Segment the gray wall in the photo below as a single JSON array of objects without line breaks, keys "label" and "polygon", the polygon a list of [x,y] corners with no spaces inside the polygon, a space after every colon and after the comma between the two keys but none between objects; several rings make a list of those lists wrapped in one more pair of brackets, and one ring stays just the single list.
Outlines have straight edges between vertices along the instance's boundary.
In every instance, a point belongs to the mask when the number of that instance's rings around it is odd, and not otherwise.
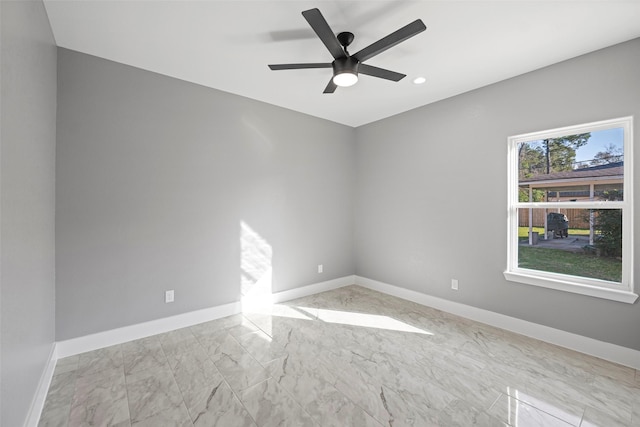
[{"label": "gray wall", "polygon": [[[259,102],[64,49],[58,49],[57,203],[56,218],[57,315],[56,338],[60,340],[240,300],[242,280],[253,282],[271,265],[274,292],[353,274],[353,235],[354,129]],[[175,303],[164,304],[164,290],[175,289]],[[317,274],[317,264],[324,264],[324,273]]]},{"label": "gray wall", "polygon": [[[640,120],[640,38],[402,114],[357,129],[357,163],[355,247],[357,274],[373,279],[627,347],[640,350],[640,304],[630,305],[505,281],[502,274],[506,267],[507,136],[629,115]],[[640,223],[636,214],[635,266],[640,265]],[[640,213],[640,173],[635,173],[635,209]],[[451,277],[459,279],[460,291],[450,290]],[[635,142],[640,141],[640,123],[635,123]],[[635,149],[635,162],[640,165],[640,150]],[[636,287],[640,272],[636,269]]]},{"label": "gray wall", "polygon": [[0,155],[1,209],[0,236],[1,256],[0,274],[1,362],[1,392],[0,425],[9,427],[23,425],[52,348],[54,340],[55,276],[54,247],[56,83],[56,49],[44,7],[42,2],[21,1],[17,2],[1,1],[1,13],[1,144]]}]

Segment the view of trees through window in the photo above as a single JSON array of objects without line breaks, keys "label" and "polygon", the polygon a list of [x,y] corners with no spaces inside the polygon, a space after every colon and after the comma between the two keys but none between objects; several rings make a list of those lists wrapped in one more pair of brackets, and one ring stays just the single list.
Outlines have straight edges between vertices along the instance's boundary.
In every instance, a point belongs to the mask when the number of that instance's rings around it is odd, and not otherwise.
[{"label": "view of trees through window", "polygon": [[576,153],[577,149],[587,144],[591,136],[590,132],[585,134],[573,135],[561,137],[521,143],[519,146],[520,171],[520,178],[528,178],[542,174],[548,174],[557,172],[572,171],[576,166]]},{"label": "view of trees through window", "polygon": [[613,128],[528,141],[519,142],[517,146],[518,166],[518,203],[535,203],[535,207],[518,207],[519,244],[518,267],[616,282],[621,282],[622,270],[622,208],[596,208],[596,203],[622,201],[624,185],[624,128]]}]

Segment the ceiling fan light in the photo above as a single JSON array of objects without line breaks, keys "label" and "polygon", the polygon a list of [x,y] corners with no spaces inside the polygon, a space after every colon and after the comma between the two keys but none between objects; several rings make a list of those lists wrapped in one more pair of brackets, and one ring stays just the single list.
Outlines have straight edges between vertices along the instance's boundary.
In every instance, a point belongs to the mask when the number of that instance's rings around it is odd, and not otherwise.
[{"label": "ceiling fan light", "polygon": [[348,87],[354,85],[358,80],[357,74],[348,72],[337,74],[333,76],[333,81],[337,86],[344,87]]}]

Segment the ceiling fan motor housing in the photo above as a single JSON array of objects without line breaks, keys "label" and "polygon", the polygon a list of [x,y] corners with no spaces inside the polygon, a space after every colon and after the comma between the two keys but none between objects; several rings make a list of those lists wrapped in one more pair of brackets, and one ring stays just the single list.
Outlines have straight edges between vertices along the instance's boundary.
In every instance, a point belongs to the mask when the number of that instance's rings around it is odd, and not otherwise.
[{"label": "ceiling fan motor housing", "polygon": [[335,75],[346,73],[357,75],[358,71],[359,62],[357,59],[350,57],[346,57],[342,58],[339,58],[333,61],[332,65],[333,69]]}]

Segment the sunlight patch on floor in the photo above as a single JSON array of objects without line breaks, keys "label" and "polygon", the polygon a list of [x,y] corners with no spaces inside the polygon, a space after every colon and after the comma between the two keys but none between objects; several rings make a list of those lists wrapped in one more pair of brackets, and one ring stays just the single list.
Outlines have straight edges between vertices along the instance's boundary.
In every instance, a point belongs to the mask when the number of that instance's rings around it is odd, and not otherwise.
[{"label": "sunlight patch on floor", "polygon": [[418,328],[388,316],[354,312],[331,310],[319,308],[316,309],[312,308],[300,307],[300,309],[310,313],[317,312],[317,318],[323,322],[340,324],[364,327],[422,334],[433,335],[432,333]]}]

